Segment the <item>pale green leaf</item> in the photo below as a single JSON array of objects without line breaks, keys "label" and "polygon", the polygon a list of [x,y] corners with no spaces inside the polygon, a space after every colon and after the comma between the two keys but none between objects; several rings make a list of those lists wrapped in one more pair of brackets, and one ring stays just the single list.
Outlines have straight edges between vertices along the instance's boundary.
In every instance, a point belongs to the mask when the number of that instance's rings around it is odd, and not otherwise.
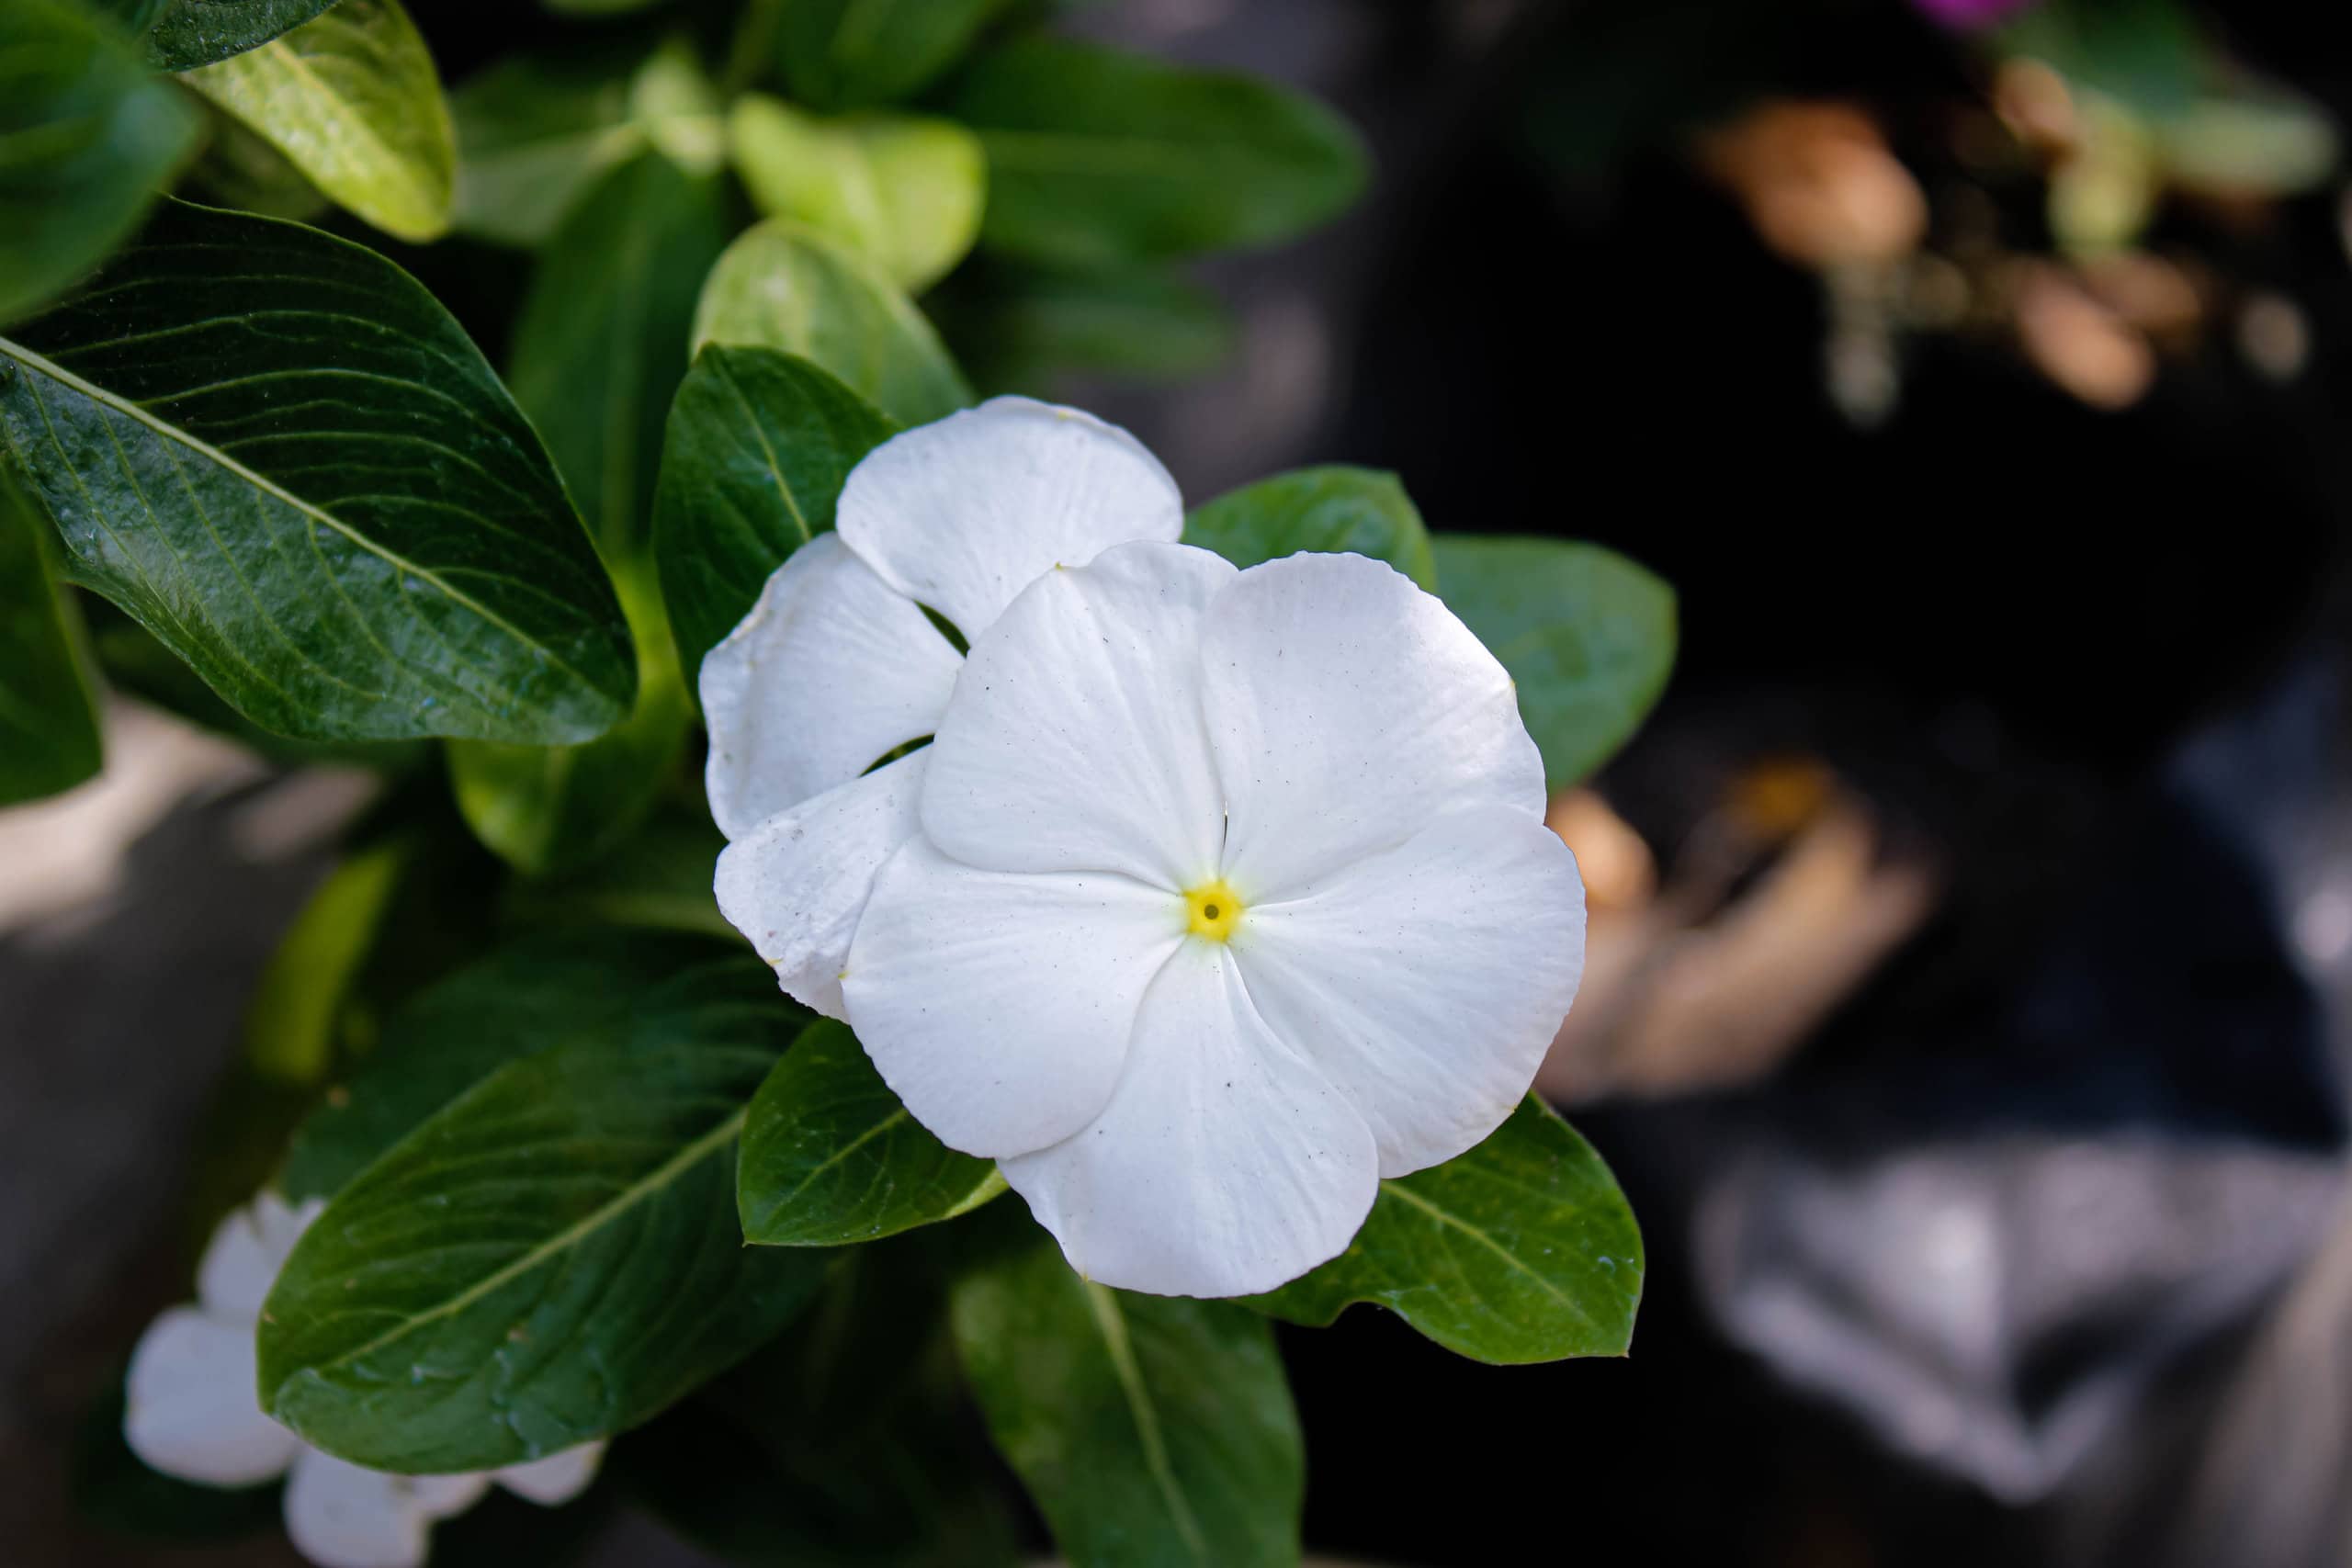
[{"label": "pale green leaf", "polygon": [[1441,596],[1498,658],[1515,681],[1521,714],[1543,754],[1548,787],[1555,791],[1574,784],[1600,766],[1633,735],[1662,693],[1673,665],[1677,638],[1676,602],[1672,588],[1624,558],[1598,546],[1549,539],[1439,535],[1433,539]]},{"label": "pale green leaf", "polygon": [[970,390],[925,317],[874,264],[801,225],[772,218],[739,235],[713,269],[701,296],[695,324],[695,344],[745,344],[778,350],[811,360],[902,424],[928,423],[972,401]]},{"label": "pale green leaf", "polygon": [[170,85],[150,78],[130,49],[105,26],[64,0],[9,0],[0,7],[0,326],[40,304],[85,275],[133,228],[156,189],[193,147],[198,120]]},{"label": "pale green leaf", "polygon": [[1271,1332],[1262,1319],[1233,1304],[1118,1292],[1079,1278],[1038,1232],[1034,1243],[970,1269],[953,1286],[950,1317],[965,1371],[998,1447],[1044,1513],[1063,1554],[1077,1568],[1250,1568],[1297,1563],[1304,1466],[1298,1425]]},{"label": "pale green leaf", "polygon": [[416,282],[375,253],[292,223],[171,203],[81,291],[0,336],[0,434],[65,539],[69,579],[110,597],[189,664],[230,703],[266,729],[314,739],[389,739],[429,734],[569,743],[601,732],[627,712],[635,689],[634,661],[617,600],[536,434],[457,323]]},{"label": "pale green leaf", "polygon": [[1430,538],[1417,509],[1394,474],[1347,466],[1328,466],[1290,471],[1230,491],[1193,510],[1186,522],[1183,542],[1216,551],[1242,568],[1301,552],[1354,553],[1389,563],[1427,590],[1436,587],[1436,570]]},{"label": "pale green leaf", "polygon": [[699,353],[671,409],[656,505],[655,552],[673,633],[684,670],[698,673],[704,656],[748,614],[769,576],[800,546],[832,525],[835,504],[849,472],[866,452],[896,432],[897,424],[827,372],[808,361],[769,349],[711,344]]},{"label": "pale green leaf", "polygon": [[621,1431],[646,1420],[772,1337],[820,1285],[831,1262],[824,1251],[742,1247],[732,1206],[735,1157],[747,1100],[808,1016],[781,998],[764,964],[728,944],[702,943],[703,954],[649,979],[616,972],[572,990],[586,1005],[565,1005],[560,992],[509,1027],[509,1061],[441,1107],[337,1192],[289,1258],[266,1304],[257,1347],[264,1406],[313,1445],[374,1468],[435,1473],[498,1468]]},{"label": "pale green leaf", "polygon": [[794,219],[865,255],[908,292],[919,292],[950,271],[969,250],[978,234],[985,192],[985,167],[978,139],[952,120],[889,115],[859,115],[833,120],[809,116],[777,99],[752,94],[738,101],[729,119],[729,141],[735,163],[755,203],[768,216]]},{"label": "pale green leaf", "polygon": [[429,51],[398,0],[342,0],[328,11],[259,47],[185,74],[184,80],[280,151],[322,193],[376,227],[412,243],[434,239],[449,228],[457,152],[450,118]]},{"label": "pale green leaf", "polygon": [[1384,1183],[1371,1214],[1345,1254],[1276,1292],[1250,1299],[1250,1304],[1291,1322],[1324,1326],[1352,1303],[1373,1303],[1394,1310],[1422,1335],[1460,1354],[1490,1363],[1513,1364],[1626,1352],[1644,1281],[1644,1252],[1638,1227],[1606,1165],[1576,1132],[1531,1095],[1481,1145],[1442,1165]]},{"label": "pale green leaf", "polygon": [[738,1176],[738,1203],[744,1238],[756,1245],[807,1247],[865,1242],[965,1213],[1006,1190],[992,1163],[951,1151],[914,1121],[884,1082],[847,1025],[828,1019],[808,1028],[762,1086],[752,1105]]}]

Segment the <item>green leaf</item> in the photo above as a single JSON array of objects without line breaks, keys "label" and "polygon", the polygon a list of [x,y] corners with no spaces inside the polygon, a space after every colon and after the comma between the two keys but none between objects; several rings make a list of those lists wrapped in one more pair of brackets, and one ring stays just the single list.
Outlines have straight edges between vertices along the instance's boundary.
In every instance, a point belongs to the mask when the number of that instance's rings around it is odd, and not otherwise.
[{"label": "green leaf", "polygon": [[308,739],[386,739],[431,734],[569,743],[608,728],[633,699],[634,665],[618,602],[539,441],[469,340],[424,288],[377,254],[296,224],[172,203],[83,290],[0,337],[0,446],[13,451],[66,541],[69,580],[110,597],[265,728]]},{"label": "green leaf", "polygon": [[740,936],[718,910],[713,890],[713,868],[726,843],[700,804],[658,806],[647,822],[616,847],[582,867],[543,877],[516,879],[509,886],[503,915],[507,926],[525,931],[571,924],[625,926],[697,932],[740,942]]},{"label": "green leaf", "polygon": [[164,0],[159,7],[141,7],[156,13],[146,32],[147,60],[155,70],[184,73],[257,48],[311,20],[335,4],[337,0]]},{"label": "green leaf", "polygon": [[771,218],[738,236],[709,274],[696,311],[695,344],[748,344],[800,355],[819,365],[904,425],[930,423],[971,402],[972,393],[926,319],[886,275],[865,258],[796,223]]},{"label": "green leaf", "polygon": [[901,101],[922,90],[964,54],[980,29],[1005,6],[1004,0],[791,0],[784,6],[779,53],[785,78],[795,97],[821,109],[839,110]]},{"label": "green leaf", "polygon": [[342,1087],[315,1109],[290,1138],[277,1182],[290,1200],[333,1197],[425,1121],[507,1064],[569,1040],[613,1029],[641,1000],[680,975],[728,956],[729,945],[675,933],[592,929],[535,933],[435,982],[413,997],[391,1017],[377,1047]]},{"label": "green leaf", "polygon": [[1433,540],[1442,596],[1504,665],[1516,683],[1521,712],[1544,757],[1548,787],[1556,791],[1577,783],[1604,763],[1636,730],[1663,691],[1674,661],[1677,636],[1676,601],[1672,589],[1639,566],[1601,547],[1548,539],[1440,535]]},{"label": "green leaf", "polygon": [[61,792],[96,774],[103,761],[101,735],[78,614],[55,583],[50,558],[50,529],[5,459],[0,459],[0,807]]},{"label": "green leaf", "polygon": [[973,1268],[954,1285],[950,1318],[967,1379],[997,1445],[1045,1514],[1058,1547],[1077,1568],[1103,1564],[1231,1568],[1296,1563],[1305,1468],[1298,1426],[1271,1332],[1262,1319],[1231,1303],[1146,1296],[1113,1291],[1075,1275],[1039,1234],[1038,1243]]},{"label": "green leaf", "polygon": [[962,1214],[1004,1191],[1005,1182],[990,1162],[951,1151],[915,1122],[882,1080],[847,1025],[824,1020],[806,1030],[762,1086],[751,1107],[738,1176],[738,1206],[745,1241],[763,1246],[829,1247],[873,1240]]},{"label": "green leaf", "polygon": [[411,1472],[471,1472],[526,1461],[640,1424],[768,1339],[808,1302],[831,1264],[826,1252],[741,1247],[732,1206],[736,1149],[750,1096],[808,1016],[781,999],[763,964],[739,950],[708,942],[707,957],[618,997],[619,1008],[585,1025],[548,1012],[518,1027],[543,1048],[516,1057],[443,1107],[338,1192],[290,1257],[266,1303],[257,1345],[263,1405],[311,1444],[366,1466]]},{"label": "green leaf", "polygon": [[456,164],[455,135],[433,62],[423,38],[397,0],[340,0],[332,9],[259,47],[187,74],[183,80],[274,146],[322,193],[367,221],[403,241],[423,242],[436,238],[449,227]]},{"label": "green leaf", "polygon": [[697,175],[715,173],[723,155],[723,107],[688,46],[673,40],[642,61],[617,62],[602,52],[585,59],[519,57],[501,62],[464,82],[450,96],[458,150],[454,223],[458,231],[510,245],[536,247],[545,243],[571,207],[604,172],[652,147]]},{"label": "green leaf", "polygon": [[969,131],[947,119],[865,114],[831,120],[811,117],[773,97],[752,94],[738,101],[729,120],[732,155],[755,204],[767,215],[796,220],[866,256],[908,292],[919,292],[951,270],[969,251],[978,232],[987,175],[979,142]]},{"label": "green leaf", "polygon": [[648,150],[606,174],[566,218],[539,261],[516,326],[508,379],[517,400],[543,436],[596,539],[609,552],[626,553],[640,546],[648,532],[666,411],[687,366],[688,340],[703,281],[727,243],[727,224],[718,179],[688,174],[659,151]]},{"label": "green leaf", "polygon": [[966,269],[926,299],[925,305],[956,355],[982,387],[1039,390],[1057,373],[1075,371],[1156,378],[1189,376],[1211,370],[1227,358],[1237,338],[1231,316],[1213,293],[1187,280],[1146,269],[1112,272],[1066,271],[1000,263]]},{"label": "green leaf", "polygon": [[0,325],[39,305],[94,267],[135,225],[156,188],[193,148],[198,119],[170,85],[152,79],[130,51],[102,25],[61,0],[10,0],[0,11]]},{"label": "green leaf", "polygon": [[655,510],[654,552],[683,669],[697,675],[705,655],[750,612],[768,577],[800,546],[831,526],[838,497],[850,471],[865,454],[897,431],[890,420],[819,366],[775,350],[711,344],[699,352],[670,411]]},{"label": "green leaf", "polygon": [[1635,1220],[1603,1161],[1572,1128],[1531,1096],[1478,1147],[1441,1166],[1384,1182],[1371,1214],[1345,1254],[1276,1292],[1248,1300],[1250,1305],[1293,1323],[1326,1326],[1351,1303],[1374,1303],[1395,1311],[1421,1334],[1455,1353],[1494,1364],[1523,1364],[1575,1357],[1623,1355],[1630,1343],[1644,1278],[1644,1249]]},{"label": "green leaf", "polygon": [[1348,466],[1328,466],[1290,471],[1230,491],[1194,509],[1187,518],[1183,542],[1213,550],[1242,568],[1301,552],[1354,553],[1389,563],[1426,589],[1434,590],[1438,580],[1430,538],[1417,509],[1394,474]]},{"label": "green leaf", "polygon": [[488,741],[452,741],[448,750],[452,782],[458,810],[482,842],[515,868],[535,874],[595,861],[630,833],[647,816],[672,773],[692,724],[692,714],[651,567],[629,563],[616,574],[639,655],[638,698],[630,716],[603,737],[578,746],[548,748]]},{"label": "green leaf", "polygon": [[1254,77],[1182,68],[1068,39],[1039,35],[981,54],[957,81],[949,112],[979,132],[987,155],[990,186],[982,242],[995,250],[1044,261],[1093,266],[1283,241],[1317,226],[1348,207],[1366,182],[1366,156],[1351,127],[1321,104]]}]

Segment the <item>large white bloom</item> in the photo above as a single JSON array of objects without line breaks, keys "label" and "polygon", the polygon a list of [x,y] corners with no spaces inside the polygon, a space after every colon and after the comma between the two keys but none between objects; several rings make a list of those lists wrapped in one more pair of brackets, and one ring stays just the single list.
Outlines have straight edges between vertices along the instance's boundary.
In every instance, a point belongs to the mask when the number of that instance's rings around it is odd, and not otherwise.
[{"label": "large white bloom", "polygon": [[274,1192],[263,1191],[250,1207],[229,1215],[217,1229],[199,1264],[198,1303],[165,1310],[143,1334],[129,1365],[124,1433],[130,1448],[151,1468],[192,1483],[230,1487],[254,1485],[287,1475],[283,1518],[295,1548],[322,1568],[415,1568],[426,1561],[430,1525],[473,1506],[494,1483],[541,1505],[557,1506],[582,1492],[594,1477],[605,1445],[594,1442],[492,1472],[428,1476],[398,1475],[366,1469],[310,1447],[259,1408],[256,1388],[255,1333],[263,1303],[297,1240],[324,1206],[319,1200],[292,1209]]},{"label": "large white bloom", "polygon": [[[995,1160],[1082,1274],[1127,1290],[1209,1297],[1270,1290],[1342,1251],[1368,1213],[1379,1181],[1451,1158],[1486,1137],[1522,1096],[1574,994],[1583,964],[1583,894],[1572,854],[1544,826],[1542,768],[1503,669],[1444,605],[1386,566],[1354,556],[1301,555],[1240,571],[1207,551],[1141,542],[1106,549],[1088,567],[1046,573],[978,637],[936,729],[924,777],[894,803],[905,833],[855,923],[842,988],[848,1021],[911,1114],[951,1146]],[[722,908],[763,949],[799,940],[808,917],[788,877],[824,848],[777,856],[764,831],[729,849],[718,879]]]},{"label": "large white bloom", "polygon": [[888,440],[853,468],[838,502],[836,529],[802,547],[770,578],[752,613],[702,663],[698,689],[711,739],[706,785],[715,820],[730,840],[756,843],[769,879],[790,901],[776,920],[746,931],[796,998],[834,1018],[843,1016],[838,976],[876,870],[913,830],[913,804],[930,759],[921,750],[876,768],[890,753],[935,731],[964,659],[925,610],[947,621],[968,644],[980,637],[1027,583],[1057,566],[1081,566],[1108,546],[1136,539],[1176,540],[1183,525],[1181,494],[1161,464],[1132,436],[1085,413],[1018,398],[1001,398]]}]

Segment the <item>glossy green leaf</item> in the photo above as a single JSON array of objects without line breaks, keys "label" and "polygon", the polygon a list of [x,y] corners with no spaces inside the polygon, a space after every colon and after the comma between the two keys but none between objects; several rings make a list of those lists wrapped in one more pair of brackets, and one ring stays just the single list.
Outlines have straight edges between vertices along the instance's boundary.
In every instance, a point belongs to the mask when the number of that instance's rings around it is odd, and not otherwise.
[{"label": "glossy green leaf", "polygon": [[1064,1555],[1078,1568],[1105,1564],[1228,1568],[1297,1563],[1304,1471],[1299,1428],[1271,1332],[1262,1318],[1230,1303],[1136,1295],[1110,1290],[1076,1276],[1040,1233],[1035,1243],[972,1268],[953,1286],[951,1321],[967,1376],[998,1446],[1044,1514]]},{"label": "glossy green leaf", "polygon": [[1350,126],[1321,104],[1258,78],[1183,68],[1069,39],[1038,35],[985,52],[957,79],[949,112],[979,132],[987,155],[990,186],[983,243],[1011,254],[1090,266],[1273,243],[1297,235],[1334,217],[1355,198],[1366,182],[1366,155]]},{"label": "glossy green leaf", "polygon": [[391,773],[405,772],[433,759],[437,749],[424,740],[363,742],[294,739],[260,727],[227,703],[184,661],[147,630],[108,601],[85,595],[80,600],[90,617],[92,641],[99,668],[110,686],[246,748],[271,763],[288,768],[324,762],[368,768]]},{"label": "glossy green leaf", "polygon": [[537,437],[455,321],[414,281],[375,253],[291,223],[166,202],[147,230],[81,291],[0,336],[0,443],[14,453],[66,541],[68,578],[117,602],[257,724],[308,739],[384,739],[431,734],[566,743],[596,735],[622,716],[634,694],[634,664],[619,604]]},{"label": "glossy green leaf", "polygon": [[738,1176],[738,1203],[744,1238],[752,1244],[790,1247],[833,1246],[869,1241],[965,1213],[1006,1190],[992,1163],[950,1150],[915,1122],[883,1081],[847,1025],[828,1019],[808,1028],[763,1084],[752,1104]]},{"label": "glossy green leaf", "polygon": [[787,0],[783,12],[778,51],[786,83],[795,97],[821,109],[848,109],[901,101],[930,85],[968,49],[980,29],[1005,6],[1005,0]]},{"label": "glossy green leaf", "polygon": [[742,1247],[732,1208],[735,1155],[749,1098],[808,1016],[781,999],[766,967],[738,948],[702,942],[702,956],[647,984],[617,973],[586,985],[588,1011],[551,1005],[512,1024],[511,1060],[440,1108],[339,1191],[288,1259],[266,1304],[257,1345],[263,1404],[314,1446],[376,1468],[428,1473],[496,1468],[624,1430],[649,1418],[769,1338],[808,1301],[831,1264],[825,1252]]},{"label": "glossy green leaf", "polygon": [[675,768],[693,717],[651,567],[630,562],[618,568],[617,579],[639,656],[638,695],[632,714],[607,734],[574,747],[534,747],[491,741],[452,741],[448,750],[453,792],[460,812],[481,842],[519,870],[535,874],[594,861],[628,835],[646,817]]},{"label": "glossy green leaf", "polygon": [[94,776],[103,761],[101,734],[78,615],[53,579],[50,526],[5,460],[0,458],[0,807],[57,793]]},{"label": "glossy green leaf", "polygon": [[433,61],[423,38],[397,0],[341,0],[332,8],[269,42],[186,75],[188,84],[281,152],[320,191],[369,223],[406,241],[435,239],[449,227],[456,164],[455,135]]},{"label": "glossy green leaf", "polygon": [[534,247],[545,243],[571,207],[605,171],[652,147],[696,175],[715,173],[723,158],[724,115],[716,91],[684,42],[672,42],[640,62],[598,53],[581,59],[518,57],[501,62],[468,79],[450,96],[458,148],[455,225],[458,231],[507,244]]},{"label": "glossy green leaf", "polygon": [[1384,1182],[1372,1213],[1344,1255],[1250,1304],[1285,1320],[1315,1326],[1329,1325],[1351,1303],[1373,1303],[1394,1310],[1422,1335],[1457,1353],[1489,1363],[1516,1364],[1626,1352],[1645,1279],[1643,1245],[1635,1220],[1603,1161],[1573,1129],[1531,1095],[1481,1145],[1441,1166]]},{"label": "glossy green leaf", "polygon": [[584,865],[546,876],[516,879],[508,888],[503,915],[507,926],[526,931],[567,925],[627,926],[704,933],[740,942],[740,936],[718,910],[713,890],[715,863],[727,844],[700,802],[658,805],[649,819],[619,844]]},{"label": "glossy green leaf", "polygon": [[541,256],[516,327],[508,378],[515,397],[546,441],[594,535],[608,553],[634,551],[647,537],[667,410],[687,366],[689,337],[703,281],[728,242],[725,211],[718,179],[690,174],[658,151],[647,150],[606,174],[571,210]]},{"label": "glossy green leaf", "polygon": [[611,1027],[629,1008],[678,975],[725,955],[729,949],[701,938],[667,933],[592,929],[535,933],[445,977],[414,995],[389,1020],[379,1043],[343,1086],[312,1112],[288,1143],[278,1185],[293,1201],[333,1196],[423,1122],[507,1063],[565,1040]]},{"label": "glossy green leaf", "polygon": [[729,117],[729,142],[737,167],[756,205],[767,215],[795,220],[868,257],[901,288],[918,293],[952,269],[969,250],[978,235],[985,191],[985,165],[978,138],[950,120],[890,115],[859,115],[832,120],[811,116],[773,97],[752,94],[738,102]]},{"label": "glossy green leaf", "polygon": [[1548,539],[1440,535],[1433,540],[1441,595],[1498,659],[1516,682],[1521,713],[1543,754],[1549,788],[1566,789],[1599,768],[1633,735],[1661,694],[1673,665],[1677,637],[1676,602],[1672,588],[1628,559],[1599,546]]},{"label": "glossy green leaf", "polygon": [[710,343],[760,346],[799,355],[816,363],[899,422],[910,425],[932,422],[972,401],[972,393],[927,320],[887,276],[866,259],[797,224],[773,218],[751,228],[730,244],[708,276],[697,309],[694,335],[696,345]]},{"label": "glossy green leaf", "polygon": [[704,656],[750,612],[767,579],[794,550],[832,525],[835,505],[850,469],[898,426],[828,372],[806,360],[770,349],[714,344],[702,348],[671,407],[655,511],[655,552],[671,623],[684,671],[698,673]]},{"label": "glossy green leaf", "polygon": [[1001,263],[966,269],[924,301],[959,361],[983,388],[1043,392],[1058,373],[1076,371],[1153,378],[1187,376],[1210,371],[1229,357],[1237,336],[1231,315],[1213,293],[1189,280],[1142,268],[1108,272],[1051,269]]},{"label": "glossy green leaf", "polygon": [[336,0],[163,0],[159,6],[142,7],[154,13],[145,35],[149,64],[160,71],[183,72],[207,65],[257,48],[309,21],[336,4]]},{"label": "glossy green leaf", "polygon": [[1394,474],[1342,465],[1295,469],[1238,489],[1194,508],[1187,518],[1183,542],[1213,550],[1243,568],[1305,551],[1357,554],[1387,562],[1428,590],[1438,581],[1430,538],[1417,509]]},{"label": "glossy green leaf", "polygon": [[156,188],[194,146],[198,118],[168,84],[152,79],[123,39],[65,0],[11,0],[0,9],[0,326],[35,307],[85,275],[134,227]]}]

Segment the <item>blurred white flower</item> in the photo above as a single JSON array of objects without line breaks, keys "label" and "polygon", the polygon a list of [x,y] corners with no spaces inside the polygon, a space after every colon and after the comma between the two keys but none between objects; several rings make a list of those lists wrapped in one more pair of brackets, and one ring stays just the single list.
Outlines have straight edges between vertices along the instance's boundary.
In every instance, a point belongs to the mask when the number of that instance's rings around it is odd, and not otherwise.
[{"label": "blurred white flower", "polygon": [[[842,987],[848,1021],[913,1116],[952,1147],[996,1160],[1080,1272],[1105,1284],[1158,1293],[1219,1297],[1272,1289],[1342,1251],[1368,1213],[1379,1181],[1446,1160],[1482,1141],[1522,1097],[1574,995],[1583,963],[1583,896],[1573,855],[1544,826],[1542,765],[1501,665],[1441,603],[1385,565],[1354,556],[1301,555],[1239,571],[1212,553],[1173,544],[1136,543],[1106,549],[1088,567],[1046,573],[977,638],[927,753],[927,775],[903,791],[904,833],[855,924]],[[763,947],[808,940],[797,869],[830,852],[814,823],[766,826],[729,848],[718,877],[721,908]]]},{"label": "blurred white flower", "polygon": [[921,750],[876,768],[894,750],[933,733],[964,658],[924,612],[931,610],[975,642],[1029,581],[1058,566],[1081,566],[1108,546],[1136,539],[1176,540],[1184,523],[1179,490],[1158,460],[1128,434],[1080,412],[1008,396],[898,435],[868,454],[850,474],[838,502],[836,530],[807,543],[772,575],[748,617],[702,663],[698,690],[711,740],[706,784],[715,821],[731,840],[758,831],[793,902],[789,920],[746,931],[793,997],[830,1016],[842,1016],[838,976],[875,873],[913,829],[913,803],[929,760]]},{"label": "blurred white flower", "polygon": [[309,1446],[262,1411],[257,1402],[254,1336],[263,1303],[296,1241],[324,1206],[315,1199],[296,1210],[266,1190],[248,1207],[222,1220],[201,1259],[197,1303],[165,1310],[141,1337],[129,1366],[124,1431],[129,1447],[151,1468],[188,1482],[227,1487],[255,1485],[286,1475],[283,1518],[295,1548],[322,1568],[414,1568],[426,1561],[430,1525],[474,1505],[494,1483],[543,1506],[558,1506],[581,1493],[594,1478],[605,1445],[594,1442],[491,1472],[430,1476],[398,1475],[362,1468]]}]

